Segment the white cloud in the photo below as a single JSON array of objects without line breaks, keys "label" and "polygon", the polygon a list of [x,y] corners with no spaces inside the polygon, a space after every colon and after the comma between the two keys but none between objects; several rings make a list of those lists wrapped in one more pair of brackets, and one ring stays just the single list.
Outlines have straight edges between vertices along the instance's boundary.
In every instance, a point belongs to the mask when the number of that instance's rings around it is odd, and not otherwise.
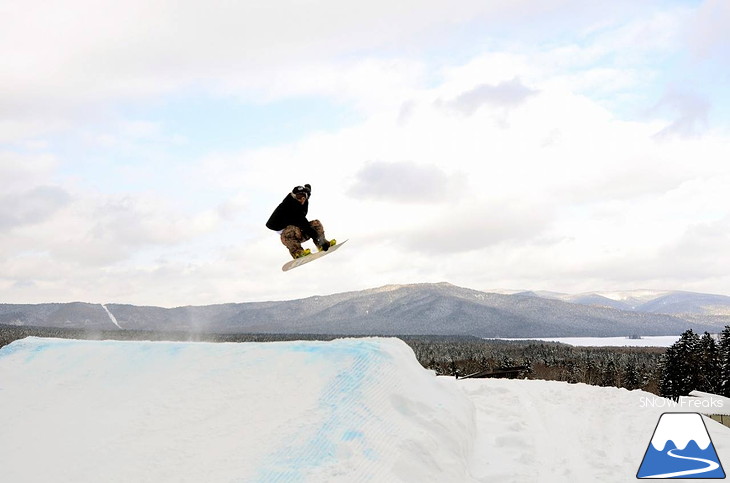
[{"label": "white cloud", "polygon": [[[496,28],[549,38],[552,32],[547,20],[565,23],[566,29],[590,30],[591,26],[633,10],[642,12],[629,2],[613,2],[610,11],[578,1],[518,2],[499,3],[474,0],[460,2],[459,8],[436,1],[369,2],[360,6],[327,0],[303,3],[292,0],[279,0],[262,5],[258,3],[209,2],[204,8],[197,2],[169,2],[133,0],[122,5],[112,1],[91,2],[83,0],[58,3],[32,1],[5,5],[0,52],[5,68],[0,91],[8,94],[0,103],[12,102],[15,115],[31,108],[36,112],[75,111],[82,104],[104,104],[116,99],[158,96],[185,88],[218,86],[230,92],[231,87],[250,100],[275,93],[282,95],[317,89],[317,84],[339,88],[359,84],[365,86],[385,80],[381,66],[412,69],[420,61],[404,60],[395,62],[378,60],[372,53],[390,50],[389,58],[425,57],[442,43],[452,43],[464,25],[478,24],[487,32]],[[354,82],[332,82],[332,73],[342,71]],[[357,63],[357,68],[348,68],[354,56],[371,58],[371,64]],[[480,42],[485,35],[471,40]],[[657,35],[645,35],[644,41]]]},{"label": "white cloud", "polygon": [[484,251],[495,245],[506,243],[516,246],[535,243],[536,239],[548,228],[553,220],[553,215],[546,206],[529,206],[518,200],[493,200],[489,203],[472,199],[464,203],[453,205],[439,214],[426,217],[421,226],[403,233],[394,233],[395,240],[401,239],[406,252],[433,255],[446,253],[451,254],[465,252]]},{"label": "white cloud", "polygon": [[724,0],[705,0],[699,7],[689,25],[688,38],[695,54],[699,59],[716,58],[722,63],[718,67],[728,67],[724,61],[730,53],[730,33],[727,26],[730,22],[730,5]]},{"label": "white cloud", "polygon": [[57,211],[70,202],[70,195],[62,188],[50,186],[41,186],[29,190],[23,193],[18,193],[10,195],[0,195],[0,230],[9,230],[20,226],[36,224],[53,216]]},{"label": "white cloud", "polygon": [[[5,152],[0,158],[0,171],[5,182],[0,188],[0,228],[3,232],[0,242],[0,251],[5,255],[0,261],[0,271],[4,277],[26,285],[32,282],[39,284],[60,278],[60,272],[76,281],[77,277],[70,267],[91,267],[101,269],[115,263],[129,261],[138,251],[158,247],[172,249],[216,229],[221,219],[215,211],[188,212],[175,206],[173,201],[151,195],[137,194],[119,195],[103,194],[86,184],[76,181],[62,185],[53,184],[55,180],[64,180],[56,174],[60,164],[54,157],[45,155],[29,156]],[[93,277],[93,272],[86,273],[80,268],[81,273]],[[65,290],[62,283],[58,290]]]},{"label": "white cloud", "polygon": [[405,161],[397,162],[368,162],[355,176],[357,182],[347,191],[352,197],[385,201],[415,203],[439,203],[458,199],[465,186],[463,179],[457,175],[449,175],[437,167]]},{"label": "white cloud", "polygon": [[477,86],[472,89],[462,93],[452,100],[446,101],[437,100],[437,105],[460,112],[465,115],[471,115],[484,105],[488,105],[499,108],[507,109],[515,107],[521,104],[530,96],[536,94],[536,91],[525,86],[517,77],[509,81],[505,81],[495,85],[487,84],[482,84]]},{"label": "white cloud", "polygon": [[53,184],[51,180],[52,174],[59,164],[58,160],[54,155],[42,153],[38,154],[23,154],[9,150],[0,151],[0,179],[2,179],[2,183],[0,183],[0,193],[10,193],[28,190],[31,187],[41,184]]},{"label": "white cloud", "polygon": [[701,96],[673,89],[666,94],[651,111],[654,112],[661,112],[667,109],[675,120],[656,134],[657,137],[664,138],[675,136],[694,136],[702,133],[707,129],[710,106],[709,101]]},{"label": "white cloud", "polygon": [[[388,283],[448,280],[482,289],[497,285],[560,290],[614,288],[666,282],[716,292],[730,292],[726,255],[730,145],[726,134],[708,121],[719,99],[699,83],[689,87],[675,70],[688,37],[697,56],[711,61],[726,49],[723,2],[703,2],[692,24],[694,7],[630,2],[594,3],[576,1],[461,2],[458,8],[437,0],[346,4],[331,1],[254,3],[79,2],[16,2],[5,6],[0,52],[7,73],[0,84],[0,179],[0,224],[8,228],[0,239],[0,286],[12,301],[91,299],[166,305],[305,296]],[[319,126],[256,149],[220,147],[193,130],[181,139],[165,121],[164,104],[194,97],[201,116],[212,125],[229,121],[220,109],[208,112],[203,101],[211,96],[264,110],[274,100],[301,98],[345,105],[356,112],[343,127],[326,131]],[[317,267],[282,276],[278,269],[288,256],[275,235],[263,226],[269,214],[293,185],[312,183],[311,217],[323,220],[329,236],[351,239],[350,246]]]},{"label": "white cloud", "polygon": [[46,135],[68,128],[69,124],[60,120],[51,118],[39,119],[28,119],[22,114],[10,119],[4,119],[0,118],[0,144],[25,141],[30,148],[39,142],[34,140]]},{"label": "white cloud", "polygon": [[[380,2],[361,8],[327,0],[306,3],[282,0],[265,4],[212,2],[204,7],[194,2],[169,3],[133,0],[122,5],[112,1],[90,2],[81,0],[54,4],[30,0],[22,5],[10,4],[3,9],[4,25],[0,53],[4,61],[3,91],[16,99],[17,110],[22,111],[30,105],[39,110],[73,107],[78,102],[104,102],[110,99],[158,95],[203,82],[230,85],[253,78],[255,83],[275,85],[288,77],[292,66],[315,63],[352,52],[403,40],[422,30],[428,32],[436,19],[458,21],[483,8],[476,2],[469,2],[457,10],[436,2]],[[363,77],[368,71],[352,73]]]}]

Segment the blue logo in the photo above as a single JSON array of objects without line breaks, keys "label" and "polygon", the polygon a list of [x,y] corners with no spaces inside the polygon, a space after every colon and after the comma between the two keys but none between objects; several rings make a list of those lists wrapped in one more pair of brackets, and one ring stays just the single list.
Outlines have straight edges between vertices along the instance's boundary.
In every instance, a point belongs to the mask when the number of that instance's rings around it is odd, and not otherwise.
[{"label": "blue logo", "polygon": [[724,479],[726,476],[701,415],[697,413],[664,413],[660,417],[637,474],[637,478],[659,479],[680,478],[705,479]]}]

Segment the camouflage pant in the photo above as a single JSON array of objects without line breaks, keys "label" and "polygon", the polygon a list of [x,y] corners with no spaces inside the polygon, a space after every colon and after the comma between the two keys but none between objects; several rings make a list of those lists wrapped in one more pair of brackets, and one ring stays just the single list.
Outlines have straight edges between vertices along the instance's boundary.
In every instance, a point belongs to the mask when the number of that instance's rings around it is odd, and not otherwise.
[{"label": "camouflage pant", "polygon": [[[311,238],[298,227],[293,225],[289,225],[281,232],[281,241],[287,248],[293,258],[303,250],[301,244]],[[310,222],[310,226],[316,231],[318,238],[324,239],[324,230],[323,226],[319,220],[314,220]]]}]

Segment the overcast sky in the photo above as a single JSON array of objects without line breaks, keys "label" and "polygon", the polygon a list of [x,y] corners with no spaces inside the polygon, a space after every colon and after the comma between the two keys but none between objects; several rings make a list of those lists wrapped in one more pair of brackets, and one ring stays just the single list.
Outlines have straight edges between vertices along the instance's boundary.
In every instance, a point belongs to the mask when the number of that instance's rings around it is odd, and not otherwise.
[{"label": "overcast sky", "polygon": [[[411,0],[358,2],[337,0],[199,1],[0,0],[0,303],[28,303],[78,301],[171,306],[288,299],[403,283],[446,281],[473,289],[522,289],[573,292],[631,289],[668,289],[730,294],[730,28],[730,2],[723,0],[688,1],[474,0]],[[310,219],[321,219],[329,237],[349,241],[347,247],[324,259],[287,273],[280,272],[290,255],[264,224],[275,207],[295,185],[311,183]]]}]

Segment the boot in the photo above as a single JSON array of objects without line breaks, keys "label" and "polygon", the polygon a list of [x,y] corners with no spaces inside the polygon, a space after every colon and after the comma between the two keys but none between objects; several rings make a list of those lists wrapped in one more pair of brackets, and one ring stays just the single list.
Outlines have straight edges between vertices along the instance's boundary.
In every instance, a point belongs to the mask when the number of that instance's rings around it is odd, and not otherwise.
[{"label": "boot", "polygon": [[330,247],[335,245],[336,244],[336,240],[335,239],[329,240],[329,241],[323,238],[319,238],[316,243],[319,252],[320,251],[327,251]]},{"label": "boot", "polygon": [[294,259],[301,258],[303,257],[311,254],[311,250],[309,249],[304,249],[294,254],[293,257]]}]

